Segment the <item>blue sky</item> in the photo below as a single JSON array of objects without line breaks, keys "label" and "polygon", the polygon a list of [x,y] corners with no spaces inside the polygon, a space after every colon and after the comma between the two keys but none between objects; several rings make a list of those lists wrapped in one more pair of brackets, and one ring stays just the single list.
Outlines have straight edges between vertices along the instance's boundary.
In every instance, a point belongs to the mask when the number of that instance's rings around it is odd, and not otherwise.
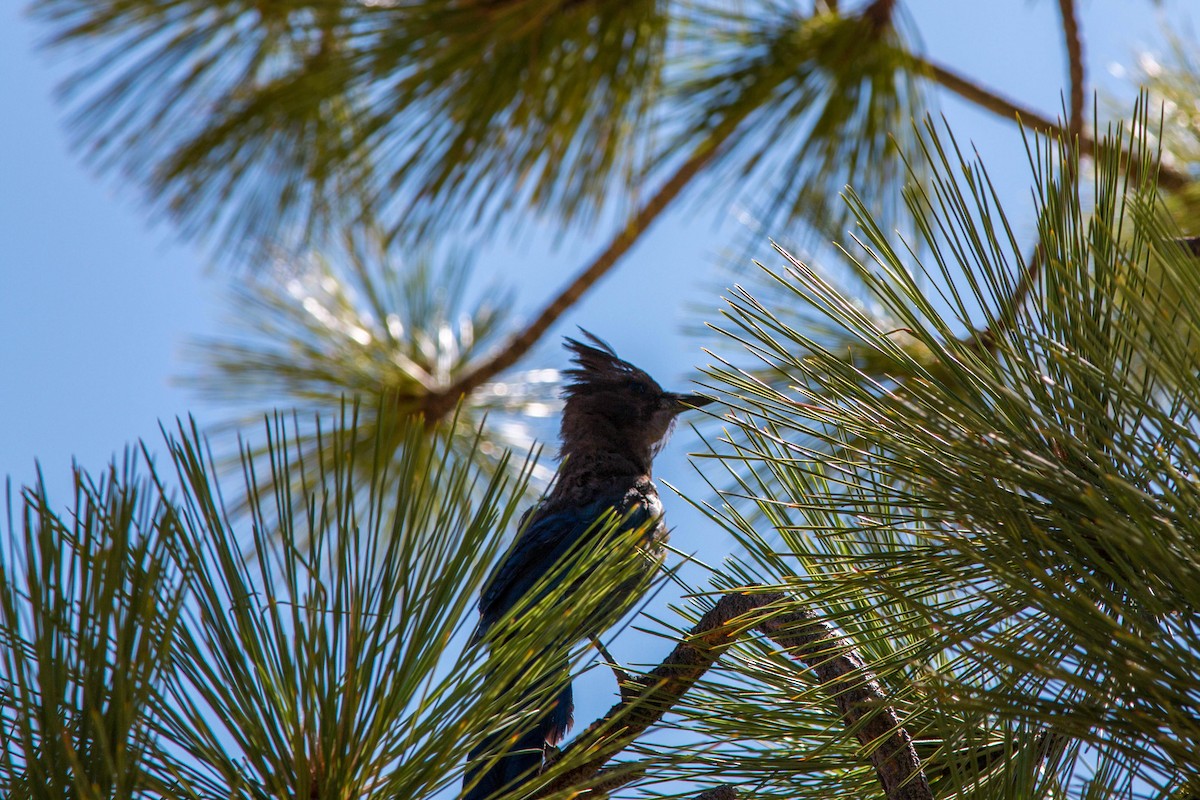
[{"label": "blue sky", "polygon": [[[220,293],[237,272],[210,267],[202,246],[180,242],[168,224],[149,221],[136,189],[112,175],[97,177],[70,146],[53,90],[66,71],[55,53],[37,50],[35,43],[43,35],[22,12],[22,3],[0,4],[0,95],[5,109],[0,127],[0,419],[0,472],[21,483],[31,480],[39,459],[51,485],[64,485],[71,458],[93,469],[141,437],[156,441],[158,421],[193,412],[203,420],[217,415],[170,381],[181,372],[180,349],[189,338],[220,330],[224,306]],[[661,222],[643,244],[555,332],[564,333],[580,323],[612,341],[620,352],[670,383],[702,360],[697,346],[680,333],[687,303],[714,309],[725,278],[718,266],[722,246],[738,229],[719,209],[692,199]],[[928,1],[905,4],[929,54],[1052,115],[1059,107],[1064,75],[1055,4],[1047,2],[949,3]],[[568,236],[556,247],[550,235],[537,230],[518,241],[499,241],[480,256],[480,271],[516,286],[520,312],[534,310],[602,245],[604,235]],[[1094,0],[1082,3],[1091,82],[1115,92],[1129,90],[1108,71],[1112,63],[1132,63],[1134,50],[1153,46],[1160,38],[1157,5],[1146,0]],[[994,173],[1020,203],[1025,190],[1021,141],[1011,127],[950,100],[941,103],[959,136],[977,144]],[[551,347],[540,356],[553,361],[562,357]],[[1176,16],[1186,2],[1163,6]]]}]

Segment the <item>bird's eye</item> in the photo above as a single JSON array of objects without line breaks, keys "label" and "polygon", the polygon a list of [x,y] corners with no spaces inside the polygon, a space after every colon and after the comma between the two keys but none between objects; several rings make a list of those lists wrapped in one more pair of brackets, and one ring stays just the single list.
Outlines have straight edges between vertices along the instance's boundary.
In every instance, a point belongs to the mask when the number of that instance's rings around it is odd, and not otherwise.
[{"label": "bird's eye", "polygon": [[633,394],[641,396],[648,394],[648,387],[643,383],[635,381],[630,383],[630,389]]}]

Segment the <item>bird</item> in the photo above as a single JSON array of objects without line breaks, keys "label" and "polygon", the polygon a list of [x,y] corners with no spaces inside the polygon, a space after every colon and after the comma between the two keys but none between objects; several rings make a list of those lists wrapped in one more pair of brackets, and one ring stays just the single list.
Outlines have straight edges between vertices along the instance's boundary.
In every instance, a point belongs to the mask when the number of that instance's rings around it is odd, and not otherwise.
[{"label": "bird", "polygon": [[[608,542],[588,541],[597,537],[630,534],[644,557],[635,568],[643,574],[621,582],[603,598],[581,625],[554,614],[555,623],[565,628],[554,640],[550,674],[526,677],[525,697],[540,680],[562,682],[552,698],[513,738],[511,733],[486,737],[468,756],[463,800],[487,800],[542,770],[546,754],[563,739],[572,724],[573,698],[569,676],[568,649],[585,637],[600,645],[597,637],[635,604],[664,555],[667,536],[662,505],[652,478],[653,461],[668,439],[679,413],[711,403],[711,397],[665,391],[648,373],[617,356],[612,347],[588,331],[580,329],[587,342],[568,337],[564,341],[574,367],[567,370],[560,436],[560,465],[546,495],[523,515],[515,540],[486,581],[479,600],[480,621],[474,638],[483,638],[519,604],[526,608],[548,594],[547,579],[560,581],[572,572],[567,558],[590,545],[607,546]],[[573,591],[580,575],[566,591]],[[607,518],[619,523],[602,525]]]}]

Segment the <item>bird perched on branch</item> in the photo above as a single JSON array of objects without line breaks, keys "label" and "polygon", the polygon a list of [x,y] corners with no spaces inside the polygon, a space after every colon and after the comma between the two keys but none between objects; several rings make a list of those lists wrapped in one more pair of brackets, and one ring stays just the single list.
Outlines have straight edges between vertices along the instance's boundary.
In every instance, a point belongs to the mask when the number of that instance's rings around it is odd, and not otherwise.
[{"label": "bird perched on branch", "polygon": [[[519,604],[537,603],[551,591],[547,583],[561,583],[571,574],[570,593],[585,576],[576,578],[567,559],[589,545],[607,546],[608,542],[590,541],[594,537],[629,535],[648,557],[639,569],[648,575],[661,560],[667,531],[662,519],[662,506],[652,479],[652,463],[682,411],[710,403],[710,398],[668,392],[642,370],[619,358],[609,345],[584,330],[588,343],[568,338],[566,344],[576,368],[569,369],[561,427],[561,464],[549,493],[523,516],[517,539],[486,582],[479,604],[481,615],[477,636],[484,636]],[[553,618],[562,629],[549,654],[550,675],[527,675],[524,689],[517,688],[515,697],[528,697],[532,687],[550,680],[561,684],[516,737],[499,733],[488,738],[471,753],[464,779],[465,800],[485,800],[541,770],[546,750],[561,741],[572,722],[573,702],[567,662],[569,647],[586,636],[594,639],[632,606],[647,583],[636,579],[618,582],[580,625]]]}]

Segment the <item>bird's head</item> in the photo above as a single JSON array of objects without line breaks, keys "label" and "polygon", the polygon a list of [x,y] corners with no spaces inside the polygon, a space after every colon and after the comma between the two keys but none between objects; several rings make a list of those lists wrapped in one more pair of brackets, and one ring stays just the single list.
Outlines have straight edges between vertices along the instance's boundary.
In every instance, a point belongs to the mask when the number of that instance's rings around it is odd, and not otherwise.
[{"label": "bird's head", "polygon": [[570,380],[564,391],[565,405],[562,420],[562,450],[565,455],[602,451],[622,454],[645,463],[646,470],[669,434],[679,413],[709,403],[710,399],[696,395],[667,392],[643,370],[619,358],[610,346],[587,331],[582,332],[591,344],[567,337],[565,346],[571,353],[575,367],[564,372]]}]

